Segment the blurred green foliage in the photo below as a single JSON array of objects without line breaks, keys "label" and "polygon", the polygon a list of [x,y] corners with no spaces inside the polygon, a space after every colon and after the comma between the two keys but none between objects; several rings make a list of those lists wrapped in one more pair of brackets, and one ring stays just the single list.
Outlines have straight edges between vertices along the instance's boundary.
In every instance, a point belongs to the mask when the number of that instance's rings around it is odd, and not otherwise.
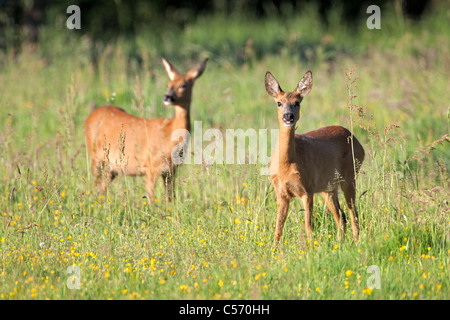
[{"label": "blurred green foliage", "polygon": [[[81,16],[82,28],[79,32],[89,36],[95,40],[109,41],[118,37],[127,37],[138,32],[149,30],[156,34],[166,30],[178,31],[198,20],[213,15],[232,20],[238,17],[245,20],[250,18],[260,20],[269,17],[277,17],[287,23],[292,16],[303,12],[305,8],[313,6],[317,7],[317,18],[319,23],[332,26],[336,21],[336,14],[341,16],[338,20],[349,27],[353,27],[359,23],[368,5],[374,4],[385,7],[390,5],[390,1],[381,0],[373,1],[333,1],[329,0],[313,1],[283,0],[218,0],[210,1],[204,0],[196,1],[192,0],[184,1],[165,0],[153,1],[136,0],[132,1],[116,0],[104,0],[100,1],[80,0],[76,1],[70,0],[59,1],[53,0],[0,0],[0,49],[17,48],[23,42],[38,42],[40,37],[40,30],[42,26],[64,27],[63,21],[67,18],[66,10],[69,5],[78,5],[82,12]],[[413,18],[419,18],[429,8],[429,1],[402,1],[398,0],[393,2],[397,11],[403,12]],[[228,23],[223,26],[229,27],[232,23]]]}]

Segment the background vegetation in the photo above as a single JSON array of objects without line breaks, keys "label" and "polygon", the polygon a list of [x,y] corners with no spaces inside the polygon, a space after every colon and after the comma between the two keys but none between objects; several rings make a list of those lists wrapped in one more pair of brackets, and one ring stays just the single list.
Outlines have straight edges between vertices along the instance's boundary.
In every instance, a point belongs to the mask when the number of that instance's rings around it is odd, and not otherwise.
[{"label": "background vegetation", "polygon": [[[1,1],[0,8],[1,33],[0,38],[0,180],[0,299],[448,299],[450,250],[449,187],[449,133],[450,9],[448,2],[432,1],[420,10],[411,10],[411,2],[381,2],[381,30],[367,30],[365,8],[336,3],[248,1],[189,3],[182,7],[170,2],[101,2],[96,6],[81,0],[82,30],[67,30],[64,2],[38,1]],[[335,225],[320,196],[315,197],[314,240],[309,243],[305,238],[301,201],[293,201],[280,248],[272,248],[276,207],[275,195],[267,176],[258,175],[259,165],[185,165],[179,172],[176,201],[167,204],[160,181],[155,203],[148,203],[142,178],[119,177],[104,196],[96,192],[89,169],[81,124],[95,105],[115,104],[140,117],[171,117],[174,112],[161,104],[168,80],[159,58],[167,58],[183,72],[205,57],[209,57],[207,69],[195,85],[191,121],[202,121],[203,128],[278,128],[276,106],[264,89],[264,73],[270,69],[285,90],[292,90],[308,68],[314,75],[314,89],[304,100],[297,132],[302,133],[328,124],[350,127],[366,149],[366,159],[358,179],[358,204],[361,226],[361,240],[355,246],[348,231],[345,241],[337,243]],[[372,264],[381,269],[381,289],[369,289],[366,270]],[[77,265],[81,272],[81,289],[67,288],[67,267]]]}]

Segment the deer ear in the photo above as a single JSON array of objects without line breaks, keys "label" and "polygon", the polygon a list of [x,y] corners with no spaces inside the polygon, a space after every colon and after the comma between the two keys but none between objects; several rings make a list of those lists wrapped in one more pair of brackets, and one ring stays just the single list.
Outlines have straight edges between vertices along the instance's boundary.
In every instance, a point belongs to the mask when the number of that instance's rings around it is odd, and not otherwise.
[{"label": "deer ear", "polygon": [[312,76],[312,72],[308,70],[298,84],[296,91],[302,97],[306,96],[311,90],[313,82]]},{"label": "deer ear", "polygon": [[206,64],[208,60],[208,57],[201,62],[195,66],[189,71],[188,71],[187,75],[194,79],[196,79],[201,76],[204,71],[206,67]]},{"label": "deer ear", "polygon": [[170,80],[174,80],[175,77],[180,74],[176,68],[169,62],[166,59],[162,58],[162,61],[168,75],[170,79]]},{"label": "deer ear", "polygon": [[267,70],[265,77],[265,87],[268,94],[275,98],[276,98],[277,94],[281,92],[283,92],[277,81],[273,75],[268,71]]}]

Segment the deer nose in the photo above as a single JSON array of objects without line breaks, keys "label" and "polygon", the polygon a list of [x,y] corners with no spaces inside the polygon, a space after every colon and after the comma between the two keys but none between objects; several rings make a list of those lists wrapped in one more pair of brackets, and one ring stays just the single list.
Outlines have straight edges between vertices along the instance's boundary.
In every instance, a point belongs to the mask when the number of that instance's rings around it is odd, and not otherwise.
[{"label": "deer nose", "polygon": [[293,122],[295,118],[294,119],[294,114],[292,113],[285,113],[282,118],[283,121],[286,122]]},{"label": "deer nose", "polygon": [[295,118],[293,113],[285,113],[282,118],[284,125],[285,126],[290,127],[294,125]]},{"label": "deer nose", "polygon": [[165,94],[163,97],[163,102],[166,104],[170,104],[174,102],[175,100],[175,99],[172,95],[168,94]]},{"label": "deer nose", "polygon": [[165,94],[163,98],[164,101],[173,101],[173,97],[171,95]]}]

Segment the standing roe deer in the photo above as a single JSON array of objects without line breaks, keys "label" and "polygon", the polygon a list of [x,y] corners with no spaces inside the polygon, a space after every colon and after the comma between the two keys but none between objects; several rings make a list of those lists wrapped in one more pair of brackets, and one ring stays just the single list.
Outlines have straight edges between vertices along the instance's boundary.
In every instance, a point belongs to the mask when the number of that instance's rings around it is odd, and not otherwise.
[{"label": "standing roe deer", "polygon": [[[88,153],[91,160],[91,170],[103,192],[107,189],[107,180],[112,181],[120,173],[130,176],[145,176],[146,189],[151,200],[154,201],[154,191],[157,178],[162,175],[165,185],[168,200],[171,201],[174,185],[174,179],[176,164],[172,160],[172,151],[179,141],[171,141],[171,135],[175,130],[180,129],[190,132],[190,107],[194,82],[203,72],[206,66],[207,58],[185,74],[181,74],[167,60],[162,59],[163,64],[170,79],[168,90],[162,99],[166,106],[175,106],[175,118],[144,119],[130,115],[122,109],[114,106],[103,106],[96,109],[89,115],[84,124],[86,141]],[[188,143],[189,135],[183,137],[183,143]]]},{"label": "standing roe deer", "polygon": [[[344,194],[349,209],[354,241],[358,240],[359,232],[358,216],[355,204],[355,175],[358,171],[364,159],[364,149],[350,131],[340,126],[329,126],[300,135],[295,135],[295,125],[299,118],[300,104],[305,96],[309,93],[312,87],[312,74],[309,70],[300,81],[296,89],[292,92],[284,92],[280,87],[277,81],[270,72],[266,72],[265,81],[266,92],[273,97],[278,107],[278,119],[280,127],[279,135],[270,166],[271,181],[276,192],[278,208],[274,244],[280,240],[284,224],[288,214],[290,199],[297,196],[303,200],[305,211],[305,227],[307,236],[311,240],[313,197],[315,193],[321,192],[329,209],[333,215],[337,225],[338,239],[341,239],[340,231],[344,235],[346,227],[346,219],[345,214],[340,208],[338,198],[338,187],[340,186]],[[340,226],[340,210],[342,214],[342,230]]]}]

